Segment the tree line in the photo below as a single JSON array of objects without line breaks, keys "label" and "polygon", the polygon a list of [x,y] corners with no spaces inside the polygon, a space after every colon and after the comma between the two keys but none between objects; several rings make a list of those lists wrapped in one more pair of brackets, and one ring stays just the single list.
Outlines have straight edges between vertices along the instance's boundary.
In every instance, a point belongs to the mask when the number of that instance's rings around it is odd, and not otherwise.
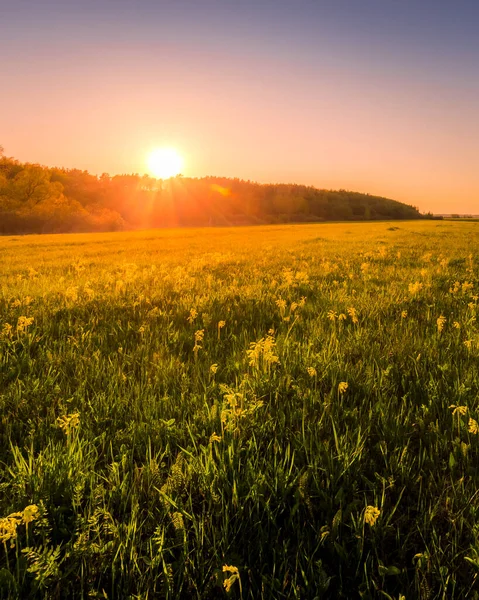
[{"label": "tree line", "polygon": [[48,233],[102,231],[181,226],[217,226],[346,220],[413,219],[422,217],[417,208],[386,198],[344,190],[335,191],[294,184],[260,184],[249,181],[219,177],[188,178],[179,176],[166,180],[158,180],[145,175],[136,174],[111,176],[107,174],[97,176],[78,169],[50,168],[36,164],[22,163],[3,154],[0,146],[0,234]]}]

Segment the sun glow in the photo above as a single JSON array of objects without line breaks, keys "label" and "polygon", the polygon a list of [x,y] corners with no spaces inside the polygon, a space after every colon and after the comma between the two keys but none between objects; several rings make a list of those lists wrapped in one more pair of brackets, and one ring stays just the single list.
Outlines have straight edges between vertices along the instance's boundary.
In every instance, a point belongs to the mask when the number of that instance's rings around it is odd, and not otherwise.
[{"label": "sun glow", "polygon": [[181,173],[183,165],[183,159],[175,149],[171,148],[157,148],[150,153],[148,157],[148,166],[149,174],[160,179],[165,179],[176,176]]}]

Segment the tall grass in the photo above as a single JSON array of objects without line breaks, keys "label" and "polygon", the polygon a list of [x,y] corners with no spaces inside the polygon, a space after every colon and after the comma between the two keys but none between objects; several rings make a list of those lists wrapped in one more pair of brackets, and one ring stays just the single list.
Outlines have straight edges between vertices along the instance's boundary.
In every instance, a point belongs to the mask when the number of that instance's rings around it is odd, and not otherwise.
[{"label": "tall grass", "polygon": [[120,234],[0,238],[0,540],[0,598],[307,598],[479,598],[479,335],[476,319],[479,295],[479,226],[475,223],[404,222],[142,232]]}]

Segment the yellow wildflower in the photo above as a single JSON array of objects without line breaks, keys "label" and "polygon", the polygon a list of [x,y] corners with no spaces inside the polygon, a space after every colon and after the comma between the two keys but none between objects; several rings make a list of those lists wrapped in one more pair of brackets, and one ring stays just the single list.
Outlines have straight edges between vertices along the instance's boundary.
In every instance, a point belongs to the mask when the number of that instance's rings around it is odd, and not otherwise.
[{"label": "yellow wildflower", "polygon": [[351,307],[347,309],[347,312],[351,319],[354,324],[357,324],[358,322],[358,318],[356,309],[353,307]]},{"label": "yellow wildflower", "polygon": [[338,386],[338,391],[340,394],[344,394],[347,391],[348,387],[348,383],[346,382],[340,382]]},{"label": "yellow wildflower", "polygon": [[468,431],[473,434],[477,435],[479,432],[479,425],[475,419],[470,418],[468,424]]},{"label": "yellow wildflower", "polygon": [[453,416],[457,414],[461,415],[465,415],[468,409],[466,406],[455,405],[453,404],[448,407],[453,410],[452,415],[453,413]]},{"label": "yellow wildflower", "polygon": [[14,545],[14,541],[17,536],[17,526],[22,523],[23,513],[19,513],[11,513],[8,517],[4,518],[0,518],[0,542],[5,543],[9,540],[12,548]]},{"label": "yellow wildflower", "polygon": [[240,578],[239,571],[237,567],[225,565],[223,568],[223,573],[230,573],[231,575],[223,582],[226,592],[229,592],[234,582],[238,580],[241,588],[241,583]]},{"label": "yellow wildflower", "polygon": [[218,364],[215,363],[210,366],[210,371],[213,375],[214,374],[217,372],[218,368]]},{"label": "yellow wildflower", "polygon": [[374,526],[376,522],[380,515],[380,510],[376,507],[369,505],[368,505],[365,510],[364,517],[364,521],[371,526]]},{"label": "yellow wildflower", "polygon": [[198,314],[197,310],[193,308],[190,310],[189,317],[188,315],[187,320],[191,325],[193,322],[196,318]]},{"label": "yellow wildflower", "polygon": [[72,431],[78,427],[80,423],[80,413],[73,413],[62,416],[57,418],[58,425],[64,432],[67,435]]},{"label": "yellow wildflower", "polygon": [[38,518],[39,514],[39,509],[37,505],[29,505],[24,509],[23,514],[23,521],[28,527],[28,524]]},{"label": "yellow wildflower", "polygon": [[3,326],[2,333],[3,336],[7,337],[11,337],[13,328],[11,324],[7,323],[6,322]]},{"label": "yellow wildflower", "polygon": [[423,284],[419,282],[414,282],[416,283],[410,283],[408,287],[409,291],[412,295],[414,295],[421,291],[423,287]]},{"label": "yellow wildflower", "polygon": [[308,366],[307,371],[310,377],[315,377],[317,376],[317,372],[315,368],[313,367],[309,367]]},{"label": "yellow wildflower", "polygon": [[18,332],[22,332],[34,322],[34,317],[29,317],[21,316],[18,318],[17,325],[17,330]]},{"label": "yellow wildflower", "polygon": [[444,328],[444,326],[447,320],[442,314],[437,320],[437,326],[438,332],[442,332]]},{"label": "yellow wildflower", "polygon": [[271,364],[279,363],[279,358],[275,353],[275,338],[269,334],[266,337],[262,338],[256,342],[251,342],[249,350],[247,350],[247,355],[249,359],[249,364],[250,366],[259,368],[261,364],[268,369]]},{"label": "yellow wildflower", "polygon": [[211,444],[214,442],[219,442],[221,441],[221,437],[219,436],[214,432],[212,433],[209,439],[209,443]]}]

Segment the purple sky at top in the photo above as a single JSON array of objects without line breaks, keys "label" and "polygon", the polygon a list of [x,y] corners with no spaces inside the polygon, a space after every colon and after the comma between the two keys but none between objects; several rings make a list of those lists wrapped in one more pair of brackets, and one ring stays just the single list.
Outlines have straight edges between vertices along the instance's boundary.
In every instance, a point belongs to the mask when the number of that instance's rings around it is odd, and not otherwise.
[{"label": "purple sky at top", "polygon": [[184,175],[227,175],[262,181],[291,181],[330,188],[347,188],[390,196],[436,212],[479,212],[479,1],[386,0],[284,1],[255,0],[156,1],[150,0],[0,1],[0,142],[8,154],[24,161],[86,169],[96,173],[146,172],[146,155],[154,146],[175,146],[185,157]]}]

